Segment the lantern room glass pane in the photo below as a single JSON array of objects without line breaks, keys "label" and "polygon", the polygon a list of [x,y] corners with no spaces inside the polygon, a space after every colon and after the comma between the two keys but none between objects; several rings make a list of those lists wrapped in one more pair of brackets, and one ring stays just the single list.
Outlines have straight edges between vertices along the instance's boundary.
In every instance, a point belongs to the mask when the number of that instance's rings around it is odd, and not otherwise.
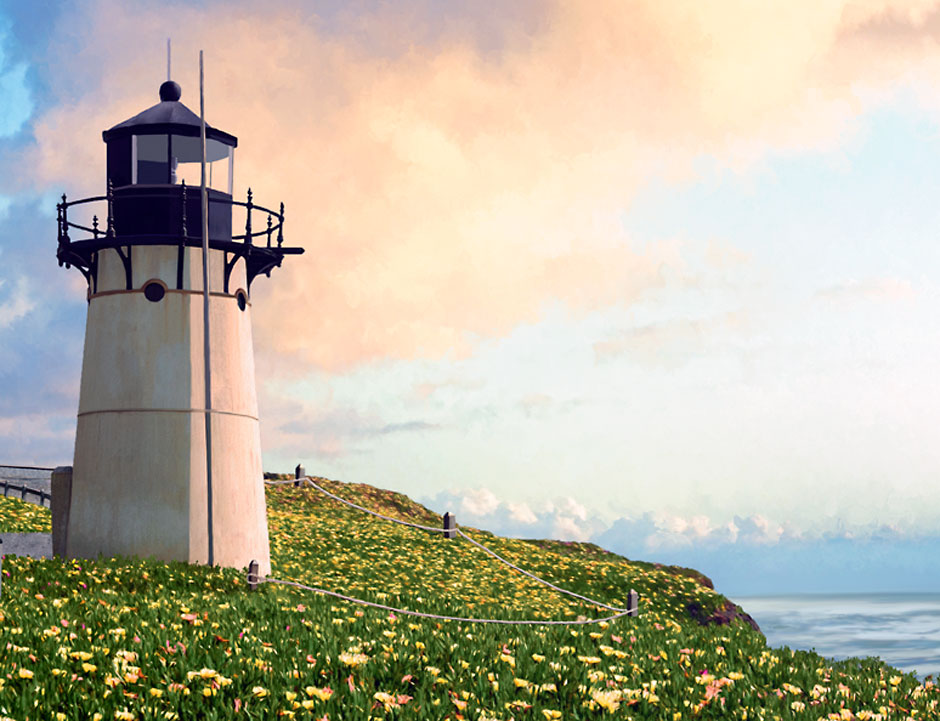
[{"label": "lantern room glass pane", "polygon": [[132,153],[134,164],[132,182],[136,184],[164,184],[168,182],[169,173],[168,158],[168,137],[164,135],[135,135],[131,137],[133,142]]},{"label": "lantern room glass pane", "polygon": [[[171,183],[179,183],[186,182],[187,186],[196,187],[201,186],[201,145],[199,137],[171,135],[170,140],[171,162],[174,168]],[[213,139],[206,139],[207,186],[225,193],[231,194],[231,164],[232,147]]]},{"label": "lantern room glass pane", "polygon": [[[185,181],[189,187],[201,186],[201,146],[199,137],[172,135],[132,135],[132,184],[180,184]],[[234,148],[215,139],[207,139],[206,145],[207,165],[207,187],[232,195],[234,156]]]}]

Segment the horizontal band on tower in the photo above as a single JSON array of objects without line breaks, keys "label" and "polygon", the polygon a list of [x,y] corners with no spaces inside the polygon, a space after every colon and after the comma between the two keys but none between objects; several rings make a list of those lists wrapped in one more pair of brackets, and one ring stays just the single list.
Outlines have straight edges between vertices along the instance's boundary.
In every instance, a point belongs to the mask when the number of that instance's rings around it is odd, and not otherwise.
[{"label": "horizontal band on tower", "polygon": [[[129,409],[115,409],[97,410],[80,412],[76,415],[79,417],[98,414],[139,413],[150,413],[154,412],[163,413],[206,413],[207,409],[198,408],[186,409],[146,408],[133,408]],[[257,417],[246,414],[228,411],[213,409],[208,409],[208,412],[214,414],[227,415],[246,418],[251,420],[258,421]]]},{"label": "horizontal band on tower", "polygon": [[[88,294],[87,299],[90,300],[98,297],[121,294],[144,293],[143,288],[127,290],[121,289],[103,291],[92,294]],[[166,288],[165,293],[193,294],[203,296],[203,290],[179,289]],[[237,294],[210,291],[210,296],[229,298],[237,300]],[[251,302],[246,300],[246,305],[251,306]]]}]

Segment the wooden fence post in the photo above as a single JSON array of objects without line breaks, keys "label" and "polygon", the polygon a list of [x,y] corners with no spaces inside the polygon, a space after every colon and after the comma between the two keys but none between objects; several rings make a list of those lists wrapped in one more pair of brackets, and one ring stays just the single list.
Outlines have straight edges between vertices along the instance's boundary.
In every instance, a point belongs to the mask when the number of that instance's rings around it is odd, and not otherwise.
[{"label": "wooden fence post", "polygon": [[449,512],[445,512],[443,519],[444,538],[456,538],[456,526],[455,515]]},{"label": "wooden fence post", "polygon": [[301,485],[300,479],[304,478],[306,475],[304,466],[302,464],[298,464],[295,469],[295,479],[297,479],[294,484],[295,488],[296,487]]},{"label": "wooden fence post", "polygon": [[50,508],[52,517],[52,528],[53,556],[65,557],[67,552],[66,544],[68,532],[73,468],[69,466],[59,466],[52,472]]},{"label": "wooden fence post", "polygon": [[638,617],[638,593],[632,588],[628,595],[628,601],[627,606],[628,612],[627,616]]},{"label": "wooden fence post", "polygon": [[253,591],[257,589],[258,583],[258,571],[259,565],[257,560],[253,560],[249,563],[248,572],[248,587],[249,591]]}]

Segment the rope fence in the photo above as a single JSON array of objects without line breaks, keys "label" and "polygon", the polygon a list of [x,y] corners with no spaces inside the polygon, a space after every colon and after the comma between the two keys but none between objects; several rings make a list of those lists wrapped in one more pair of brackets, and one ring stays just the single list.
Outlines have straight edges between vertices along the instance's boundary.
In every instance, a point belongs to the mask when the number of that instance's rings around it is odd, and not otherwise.
[{"label": "rope fence", "polygon": [[[401,614],[425,618],[470,623],[485,623],[515,625],[584,625],[608,622],[626,616],[638,616],[639,596],[632,588],[628,595],[627,608],[615,607],[557,586],[517,566],[466,534],[458,527],[453,514],[445,513],[443,517],[443,527],[432,527],[387,516],[342,498],[323,488],[306,475],[302,466],[298,466],[295,479],[275,481],[265,481],[265,485],[276,486],[290,484],[297,486],[309,485],[321,493],[339,502],[384,520],[425,531],[444,534],[444,538],[454,538],[458,535],[512,569],[556,591],[599,607],[614,611],[613,615],[602,618],[581,620],[517,620],[472,618],[433,614],[394,607],[295,582],[258,575],[258,561],[252,561],[249,566],[247,579],[249,590],[255,590],[259,584],[267,583],[288,586],[337,598],[346,601]],[[52,494],[43,490],[11,483],[9,478],[0,478],[0,486],[5,497],[12,491],[20,493],[21,499],[25,500],[27,495],[39,496],[39,505],[52,505]],[[0,469],[58,472],[62,470],[72,472],[70,467],[60,469],[31,466],[19,466],[0,464]],[[43,480],[32,478],[17,478],[16,480]],[[55,526],[55,508],[53,518]]]},{"label": "rope fence", "polygon": [[457,526],[453,515],[449,513],[444,514],[444,528],[422,525],[383,515],[335,495],[318,485],[308,476],[302,474],[302,467],[298,466],[297,479],[265,482],[269,486],[292,484],[296,486],[306,483],[327,496],[359,510],[391,522],[423,530],[445,534],[448,539],[458,534],[472,544],[480,548],[504,564],[534,580],[560,592],[618,613],[604,618],[571,621],[553,620],[516,620],[469,618],[426,613],[397,608],[352,597],[292,581],[263,577],[258,574],[258,562],[253,560],[250,565],[247,578],[249,590],[255,590],[260,583],[271,583],[293,587],[335,597],[347,601],[403,614],[441,620],[474,623],[488,623],[514,625],[583,625],[607,622],[621,617],[638,615],[638,593],[634,590],[629,591],[627,609],[615,607],[559,587],[513,564],[461,531]]}]

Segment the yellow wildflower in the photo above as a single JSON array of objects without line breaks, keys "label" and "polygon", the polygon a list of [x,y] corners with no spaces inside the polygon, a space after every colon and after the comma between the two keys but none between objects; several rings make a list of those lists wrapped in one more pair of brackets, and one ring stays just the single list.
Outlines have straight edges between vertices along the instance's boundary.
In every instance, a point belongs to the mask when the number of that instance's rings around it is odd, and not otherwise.
[{"label": "yellow wildflower", "polygon": [[339,657],[339,660],[345,664],[354,667],[358,665],[363,664],[369,661],[369,657],[365,654],[357,653],[342,652]]}]

